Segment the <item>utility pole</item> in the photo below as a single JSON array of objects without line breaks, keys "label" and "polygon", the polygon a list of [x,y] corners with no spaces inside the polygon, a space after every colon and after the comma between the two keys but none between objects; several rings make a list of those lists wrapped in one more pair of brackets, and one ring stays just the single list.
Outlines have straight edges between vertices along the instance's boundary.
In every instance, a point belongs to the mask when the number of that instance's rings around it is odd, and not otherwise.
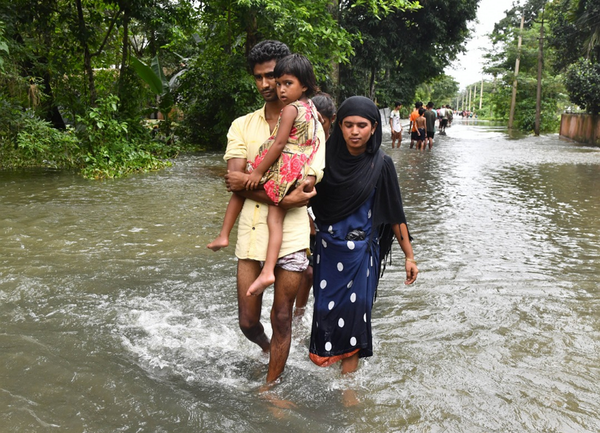
[{"label": "utility pole", "polygon": [[544,27],[544,18],[545,2],[542,10],[542,14],[540,31],[539,44],[538,60],[537,81],[536,105],[536,109],[534,131],[535,135],[540,136],[541,115],[541,92],[543,61],[543,49]]},{"label": "utility pole", "polygon": [[483,109],[482,108],[482,104],[483,86],[483,76],[481,80],[480,93],[479,106],[479,110]]},{"label": "utility pole", "polygon": [[517,58],[515,64],[515,71],[513,84],[512,91],[512,96],[510,110],[509,118],[508,129],[512,129],[513,127],[515,106],[516,104],[517,82],[518,72],[519,74],[520,55],[522,40],[522,35],[524,24],[524,13],[522,12],[519,35],[518,40],[518,45]]},{"label": "utility pole", "polygon": [[474,88],[470,87],[469,92],[469,102],[468,109],[471,113],[473,110],[473,93],[473,89]]}]

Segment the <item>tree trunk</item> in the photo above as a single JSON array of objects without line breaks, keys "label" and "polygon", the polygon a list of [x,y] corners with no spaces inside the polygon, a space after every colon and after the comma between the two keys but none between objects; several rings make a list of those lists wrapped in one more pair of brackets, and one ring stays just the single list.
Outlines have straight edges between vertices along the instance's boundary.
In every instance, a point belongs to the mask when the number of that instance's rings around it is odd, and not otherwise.
[{"label": "tree trunk", "polygon": [[96,102],[97,96],[94,79],[94,74],[92,66],[92,56],[89,48],[88,39],[88,34],[83,13],[82,0],[75,0],[77,9],[78,17],[79,36],[80,42],[84,50],[84,70],[88,80],[88,87],[90,103],[93,107]]},{"label": "tree trunk", "polygon": [[376,70],[374,64],[370,72],[369,88],[368,92],[369,96],[370,99],[374,100],[375,90],[375,82]]},{"label": "tree trunk", "polygon": [[520,52],[522,41],[522,35],[524,24],[524,13],[522,13],[518,43],[518,49],[517,58],[515,64],[515,72],[513,84],[512,93],[511,103],[509,117],[508,128],[511,129],[513,128],[514,114],[516,102],[517,84],[518,83],[517,79],[519,71],[520,57]]},{"label": "tree trunk", "polygon": [[120,69],[120,76],[123,77],[128,64],[127,59],[128,61],[129,45],[128,29],[129,19],[129,12],[124,10],[123,21],[123,27],[122,50],[122,57]]},{"label": "tree trunk", "polygon": [[544,12],[545,4],[542,10],[542,15],[540,31],[539,44],[538,60],[537,81],[536,105],[536,109],[534,131],[535,135],[538,136],[540,135],[541,118],[541,91],[543,63],[543,49],[544,27]]},{"label": "tree trunk", "polygon": [[[332,60],[331,65],[331,75],[332,85],[334,93],[332,95],[335,101],[339,101],[340,97],[339,84],[340,86],[340,67],[339,63]],[[339,4],[338,0],[331,0],[330,5],[328,8],[333,17],[339,26]]]}]

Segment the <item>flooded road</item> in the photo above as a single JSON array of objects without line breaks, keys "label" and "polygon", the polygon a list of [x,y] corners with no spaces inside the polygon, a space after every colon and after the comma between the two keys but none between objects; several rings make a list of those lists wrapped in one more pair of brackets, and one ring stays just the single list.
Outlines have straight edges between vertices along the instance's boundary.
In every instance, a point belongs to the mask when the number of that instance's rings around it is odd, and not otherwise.
[{"label": "flooded road", "polygon": [[[184,155],[168,170],[108,182],[87,181],[71,174],[43,170],[0,172],[0,406],[1,432],[422,432],[600,432],[600,149],[562,141],[556,136],[510,138],[503,126],[456,120],[445,136],[436,136],[433,151],[409,149],[406,137],[401,149],[390,149],[389,133],[383,147],[395,161],[420,272],[416,285],[405,287],[401,250],[397,248],[381,282],[373,313],[374,357],[362,361],[358,374],[346,381],[335,367],[320,369],[308,360],[311,306],[302,321],[295,324],[290,358],[282,380],[274,392],[292,406],[282,410],[258,395],[267,371],[267,359],[238,330],[233,247],[214,254],[204,246],[217,234],[228,198],[221,181],[225,166],[220,154]],[[350,408],[343,404],[342,393],[347,387],[355,391],[360,403]],[[263,317],[267,325],[273,288],[266,293]]]}]

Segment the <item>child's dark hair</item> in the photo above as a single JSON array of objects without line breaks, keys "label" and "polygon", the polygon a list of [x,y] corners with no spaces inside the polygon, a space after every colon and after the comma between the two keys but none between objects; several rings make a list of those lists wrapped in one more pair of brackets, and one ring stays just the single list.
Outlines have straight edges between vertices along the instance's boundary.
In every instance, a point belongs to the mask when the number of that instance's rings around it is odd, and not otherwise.
[{"label": "child's dark hair", "polygon": [[254,73],[254,67],[258,64],[264,63],[273,60],[278,60],[290,55],[291,53],[287,45],[279,41],[271,40],[264,40],[255,45],[248,54],[247,61],[250,73]]},{"label": "child's dark hair", "polygon": [[422,108],[419,108],[418,112],[420,116],[424,114],[426,110],[425,109],[421,107]]},{"label": "child's dark hair", "polygon": [[395,103],[394,101],[394,108],[402,105],[401,103],[396,101]]},{"label": "child's dark hair", "polygon": [[304,56],[299,54],[292,54],[277,61],[274,71],[274,77],[278,78],[286,74],[293,75],[299,80],[302,85],[308,87],[305,93],[306,97],[310,97],[319,90],[316,83],[316,80],[311,62]]},{"label": "child's dark hair", "polygon": [[336,108],[332,97],[328,94],[324,92],[319,92],[311,98],[317,110],[322,116],[332,119],[336,112]]}]

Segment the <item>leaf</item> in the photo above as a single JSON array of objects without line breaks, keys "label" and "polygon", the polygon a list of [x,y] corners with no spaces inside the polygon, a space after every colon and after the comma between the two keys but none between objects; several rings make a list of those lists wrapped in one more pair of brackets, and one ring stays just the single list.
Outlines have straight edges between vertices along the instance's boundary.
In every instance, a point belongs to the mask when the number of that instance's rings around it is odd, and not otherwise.
[{"label": "leaf", "polygon": [[152,68],[148,66],[136,58],[137,57],[131,56],[131,63],[133,68],[143,81],[147,83],[154,94],[159,95],[163,94],[163,82],[159,76],[154,72]]},{"label": "leaf", "polygon": [[158,55],[152,59],[151,65],[151,69],[160,80],[161,82],[163,91],[168,91],[168,82],[164,74],[159,62]]}]

